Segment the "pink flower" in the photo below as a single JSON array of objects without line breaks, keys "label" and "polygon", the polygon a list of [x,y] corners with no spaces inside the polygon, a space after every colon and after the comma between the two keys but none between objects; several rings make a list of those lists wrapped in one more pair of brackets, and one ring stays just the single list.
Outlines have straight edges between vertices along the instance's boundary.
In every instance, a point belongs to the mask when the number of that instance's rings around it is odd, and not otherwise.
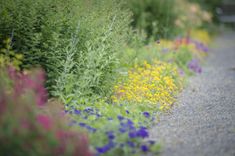
[{"label": "pink flower", "polygon": [[52,121],[48,116],[44,115],[38,115],[36,119],[38,123],[40,123],[43,127],[44,128],[47,130],[50,130],[52,126]]}]

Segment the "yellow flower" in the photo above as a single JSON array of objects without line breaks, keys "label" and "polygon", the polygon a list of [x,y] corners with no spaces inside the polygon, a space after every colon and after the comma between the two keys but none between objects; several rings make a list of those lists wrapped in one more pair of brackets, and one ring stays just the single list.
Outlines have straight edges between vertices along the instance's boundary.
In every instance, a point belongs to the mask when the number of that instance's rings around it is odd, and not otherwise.
[{"label": "yellow flower", "polygon": [[127,81],[118,83],[119,85],[114,86],[114,90],[116,98],[114,102],[120,101],[119,102],[125,101],[133,103],[142,103],[154,105],[161,105],[158,107],[166,109],[173,103],[175,98],[175,94],[180,90],[180,82],[181,80],[179,76],[176,68],[172,65],[165,62],[157,61],[156,59],[152,65],[146,62],[147,61],[143,62],[143,66],[138,66],[128,72],[128,76]]}]

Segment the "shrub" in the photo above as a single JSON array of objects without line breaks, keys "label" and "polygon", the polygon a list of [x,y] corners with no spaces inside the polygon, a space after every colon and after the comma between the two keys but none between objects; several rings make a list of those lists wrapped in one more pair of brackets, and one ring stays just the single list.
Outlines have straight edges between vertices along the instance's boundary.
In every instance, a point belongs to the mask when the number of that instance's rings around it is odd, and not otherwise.
[{"label": "shrub", "polygon": [[175,12],[176,3],[175,0],[144,0],[146,1],[138,0],[128,0],[127,3],[128,8],[133,12],[133,19],[134,19],[132,23],[133,26],[141,31],[145,31],[150,39],[151,36],[155,39],[171,37],[177,32],[177,30],[174,26],[174,20],[177,16],[177,12]]},{"label": "shrub", "polygon": [[67,130],[65,126],[65,122],[63,122],[61,112],[58,111],[58,105],[53,108],[54,112],[53,114],[49,112],[45,106],[46,98],[46,92],[43,86],[44,75],[42,71],[34,72],[33,76],[23,73],[17,72],[12,68],[7,71],[1,68],[0,75],[0,126],[1,124],[0,133],[0,141],[1,145],[0,150],[1,154],[8,156],[13,155],[19,156],[24,155],[63,155],[90,156],[91,154],[88,149],[88,144],[86,136],[81,133],[76,133],[70,130]]},{"label": "shrub", "polygon": [[18,54],[12,49],[12,45],[11,45],[12,43],[10,38],[6,38],[8,39],[3,40],[2,46],[0,46],[0,67],[3,68],[7,66],[12,66],[17,69],[19,70],[19,68],[22,63],[23,55],[19,54]]},{"label": "shrub", "polygon": [[114,0],[106,0],[99,2],[92,0],[60,0],[56,1],[52,0],[40,0],[36,2],[32,0],[28,0],[22,1],[18,0],[0,1],[0,29],[2,34],[1,38],[9,36],[13,36],[13,49],[23,53],[25,58],[22,67],[25,68],[37,65],[41,65],[46,70],[48,80],[46,84],[51,95],[58,96],[65,101],[75,95],[79,97],[95,95],[98,96],[108,94],[117,63],[116,56],[129,39],[129,32],[130,13],[122,7],[122,2]]}]

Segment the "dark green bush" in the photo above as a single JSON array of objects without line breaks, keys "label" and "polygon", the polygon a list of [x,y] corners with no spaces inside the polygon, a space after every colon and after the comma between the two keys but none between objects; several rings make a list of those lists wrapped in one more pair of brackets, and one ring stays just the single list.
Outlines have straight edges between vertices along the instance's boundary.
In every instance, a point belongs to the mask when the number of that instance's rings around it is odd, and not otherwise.
[{"label": "dark green bush", "polygon": [[112,80],[118,61],[116,56],[121,50],[128,40],[131,32],[129,28],[130,18],[130,12],[123,8],[122,2],[115,0],[105,0],[101,1],[91,0],[36,0],[38,1],[30,0],[0,0],[0,29],[1,39],[11,36],[13,43],[13,49],[24,54],[24,60],[22,68],[26,68],[37,65],[41,66],[46,70],[48,79],[47,83],[47,87],[52,95],[58,96],[64,100],[74,96],[79,97],[95,95],[106,95],[109,91]]}]

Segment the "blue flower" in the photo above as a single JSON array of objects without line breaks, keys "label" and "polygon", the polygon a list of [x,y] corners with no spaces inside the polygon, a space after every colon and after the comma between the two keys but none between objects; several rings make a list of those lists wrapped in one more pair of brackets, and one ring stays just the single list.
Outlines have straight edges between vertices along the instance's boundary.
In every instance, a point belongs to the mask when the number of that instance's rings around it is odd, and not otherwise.
[{"label": "blue flower", "polygon": [[84,127],[86,127],[86,124],[81,122],[80,124],[79,122],[79,126]]},{"label": "blue flower", "polygon": [[120,115],[117,116],[117,117],[120,121],[125,119],[124,118],[124,117]]},{"label": "blue flower", "polygon": [[134,148],[135,147],[135,143],[130,141],[127,141],[127,143],[129,146],[130,147]]},{"label": "blue flower", "polygon": [[97,152],[100,152],[98,153],[103,154],[110,150],[111,148],[115,147],[115,143],[111,141],[110,142],[102,147],[98,147],[96,148]]},{"label": "blue flower", "polygon": [[137,133],[134,131],[132,131],[128,133],[129,138],[133,138],[137,137]]},{"label": "blue flower", "polygon": [[94,110],[90,107],[88,107],[83,110],[83,111],[89,114],[93,114],[94,112]]},{"label": "blue flower", "polygon": [[130,111],[126,110],[126,113],[129,114],[129,112]]},{"label": "blue flower", "polygon": [[126,132],[126,129],[124,127],[120,127],[122,128],[119,128],[119,132],[124,133]]},{"label": "blue flower", "polygon": [[148,146],[144,145],[140,145],[142,146],[140,147],[143,152],[147,152],[149,150]]},{"label": "blue flower", "polygon": [[133,126],[134,125],[133,120],[132,122],[129,118],[127,121],[127,123],[129,126]]},{"label": "blue flower", "polygon": [[141,127],[136,133],[138,137],[140,137],[145,138],[149,136],[147,129],[145,127]]},{"label": "blue flower", "polygon": [[108,131],[110,132],[106,132],[107,137],[108,135],[109,140],[113,140],[115,137],[115,136],[112,131]]},{"label": "blue flower", "polygon": [[81,111],[76,109],[74,111],[75,114],[80,115],[81,113]]},{"label": "blue flower", "polygon": [[143,112],[143,115],[147,118],[151,117],[150,116],[149,112]]},{"label": "blue flower", "polygon": [[92,127],[87,125],[86,127],[88,131],[89,130],[90,132],[94,132],[92,133],[96,132],[96,129]]}]

